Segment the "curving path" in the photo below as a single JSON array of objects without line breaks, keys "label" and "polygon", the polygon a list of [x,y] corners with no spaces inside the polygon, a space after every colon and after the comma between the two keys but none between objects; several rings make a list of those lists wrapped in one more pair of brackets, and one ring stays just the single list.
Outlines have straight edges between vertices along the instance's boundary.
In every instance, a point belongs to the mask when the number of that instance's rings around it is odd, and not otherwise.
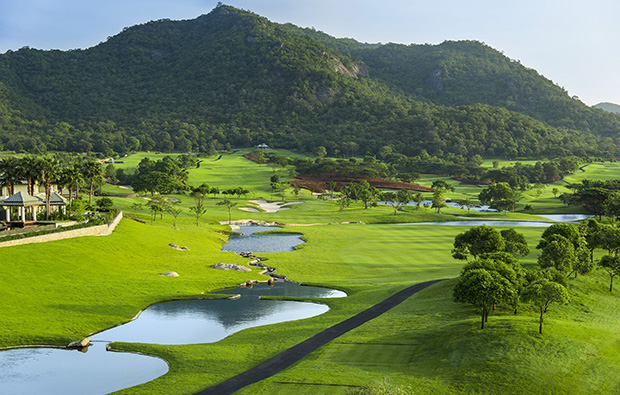
[{"label": "curving path", "polygon": [[414,294],[437,282],[444,281],[440,279],[417,284],[400,291],[377,304],[360,313],[327,329],[281,353],[261,364],[228,380],[199,392],[194,395],[218,394],[217,395],[231,394],[246,386],[267,378],[289,367],[320,347],[376,317],[386,312],[404,301]]}]

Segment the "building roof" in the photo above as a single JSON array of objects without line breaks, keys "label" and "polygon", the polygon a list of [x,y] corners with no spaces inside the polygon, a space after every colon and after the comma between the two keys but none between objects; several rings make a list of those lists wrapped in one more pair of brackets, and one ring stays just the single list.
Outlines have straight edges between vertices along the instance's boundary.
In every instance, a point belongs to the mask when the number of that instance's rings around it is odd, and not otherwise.
[{"label": "building roof", "polygon": [[40,198],[32,196],[27,193],[20,191],[2,201],[0,205],[5,206],[37,206],[42,204],[42,200]]},{"label": "building roof", "polygon": [[56,192],[54,192],[51,194],[50,205],[57,206],[62,205],[66,205],[66,199]]}]

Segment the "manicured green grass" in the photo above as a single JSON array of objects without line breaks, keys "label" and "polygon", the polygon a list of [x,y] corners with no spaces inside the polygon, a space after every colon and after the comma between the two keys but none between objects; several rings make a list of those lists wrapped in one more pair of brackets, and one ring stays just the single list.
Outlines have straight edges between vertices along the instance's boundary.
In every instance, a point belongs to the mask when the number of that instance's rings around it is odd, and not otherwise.
[{"label": "manicured green grass", "polygon": [[[608,277],[599,272],[571,281],[572,305],[551,307],[545,321],[545,335],[537,335],[537,313],[525,305],[518,316],[500,310],[491,315],[487,329],[479,331],[479,313],[470,306],[454,303],[451,298],[452,279],[428,288],[387,313],[318,350],[289,369],[240,393],[346,393],[349,389],[367,385],[385,378],[397,385],[409,386],[418,393],[533,393],[618,393],[620,322],[618,291],[608,294]],[[219,249],[227,237],[219,232],[229,229],[216,223],[229,217],[226,208],[215,205],[221,198],[207,200],[207,212],[197,227],[188,210],[194,201],[187,196],[178,196],[184,211],[178,218],[178,231],[172,228],[172,217],[166,213],[151,226],[148,212],[131,210],[132,203],[146,201],[144,197],[112,199],[127,214],[148,221],[143,225],[125,218],[112,236],[83,238],[1,249],[4,276],[0,277],[0,345],[45,344],[62,345],[130,319],[142,308],[158,301],[200,297],[203,293],[234,285],[250,278],[265,279],[255,271],[247,273],[217,271],[208,267],[216,262],[243,263],[247,260]],[[270,264],[295,281],[340,289],[348,293],[348,298],[319,300],[330,305],[330,312],[309,319],[243,330],[216,343],[178,346],[117,343],[112,347],[158,355],[170,362],[170,373],[149,383],[119,392],[125,394],[187,394],[197,392],[246,370],[325,329],[369,307],[411,284],[439,278],[454,279],[465,262],[453,260],[450,251],[455,236],[467,227],[389,225],[394,222],[451,220],[467,211],[453,208],[441,215],[411,208],[394,216],[391,206],[364,209],[359,201],[340,213],[337,202],[319,200],[305,193],[297,197],[288,192],[285,199],[304,201],[278,213],[249,213],[233,208],[232,219],[262,219],[294,224],[334,223],[330,225],[290,226],[283,230],[302,233],[305,241],[295,252],[260,254],[270,258]],[[254,197],[272,198],[266,188],[273,170],[232,154],[190,171],[190,179],[196,184],[206,182],[219,188],[255,185]],[[533,252],[521,262],[533,268],[538,252],[535,248],[543,228],[521,228]],[[536,218],[527,214],[504,214],[490,213],[471,217]],[[192,249],[183,253],[168,247],[169,242]],[[177,278],[162,277],[157,274],[173,270],[181,275]],[[250,198],[232,199],[241,206]],[[362,221],[369,225],[335,223]]]}]

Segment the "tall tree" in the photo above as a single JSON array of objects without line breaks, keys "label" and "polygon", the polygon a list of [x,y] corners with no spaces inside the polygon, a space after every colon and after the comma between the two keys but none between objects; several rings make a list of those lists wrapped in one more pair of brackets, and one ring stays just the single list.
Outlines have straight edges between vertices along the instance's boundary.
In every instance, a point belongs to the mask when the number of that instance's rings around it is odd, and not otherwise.
[{"label": "tall tree", "polygon": [[205,197],[206,195],[199,190],[196,190],[191,193],[191,196],[194,200],[194,206],[190,207],[189,209],[194,215],[196,219],[196,225],[199,226],[199,219],[205,214],[207,210],[205,206]]},{"label": "tall tree", "polygon": [[89,205],[91,204],[93,193],[94,195],[94,189],[95,181],[103,177],[103,170],[99,162],[91,160],[84,163],[81,167],[83,174],[84,178],[89,181]]},{"label": "tall tree", "polygon": [[35,193],[34,188],[37,178],[40,173],[39,162],[36,156],[32,155],[27,155],[18,160],[18,170],[20,175],[26,179],[27,185],[27,190],[30,195],[34,195]]},{"label": "tall tree", "polygon": [[52,157],[42,157],[39,161],[38,168],[39,166],[42,181],[43,181],[45,188],[45,193],[46,197],[45,201],[46,211],[46,220],[49,220],[51,207],[51,186],[59,181],[61,172],[61,166],[60,162],[56,159]]},{"label": "tall tree", "polygon": [[616,254],[612,255],[606,255],[601,258],[599,262],[600,267],[602,267],[609,274],[610,278],[610,292],[614,291],[613,290],[613,281],[614,277],[620,274],[620,256]]},{"label": "tall tree", "polygon": [[452,251],[452,255],[455,259],[466,260],[471,256],[475,259],[480,255],[486,253],[492,253],[504,251],[505,243],[501,233],[492,227],[483,225],[470,228],[465,232],[458,234],[455,238]]},{"label": "tall tree", "polygon": [[464,303],[469,303],[481,309],[481,325],[480,329],[484,329],[490,310],[493,305],[512,300],[514,297],[514,289],[511,283],[498,272],[494,270],[489,270],[482,268],[475,268],[477,269],[466,270],[462,273],[454,287],[453,292],[453,297],[454,301]]},{"label": "tall tree", "polygon": [[14,194],[14,184],[19,181],[18,160],[14,157],[7,157],[0,160],[0,179],[1,185],[6,187],[8,192],[9,196]]},{"label": "tall tree", "polygon": [[235,202],[233,202],[227,199],[225,199],[220,201],[216,204],[219,206],[226,206],[226,207],[228,210],[229,224],[231,224],[231,209],[237,205],[237,203]]},{"label": "tall tree", "polygon": [[551,303],[567,304],[570,300],[568,292],[564,286],[560,284],[543,278],[528,285],[524,291],[524,299],[527,301],[531,301],[535,306],[539,308],[540,315],[539,322],[539,334],[542,334],[544,317],[543,315],[547,312],[548,308]]}]

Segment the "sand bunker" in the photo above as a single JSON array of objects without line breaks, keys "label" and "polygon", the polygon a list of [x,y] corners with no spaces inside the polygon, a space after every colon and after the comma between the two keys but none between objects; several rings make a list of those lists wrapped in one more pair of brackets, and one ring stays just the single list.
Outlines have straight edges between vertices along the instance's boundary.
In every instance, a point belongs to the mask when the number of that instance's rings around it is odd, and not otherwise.
[{"label": "sand bunker", "polygon": [[304,202],[268,202],[264,200],[251,200],[248,202],[258,205],[259,209],[251,207],[240,207],[240,210],[251,212],[259,212],[274,213],[279,211],[284,210],[290,209],[289,205],[296,204],[300,204]]}]

